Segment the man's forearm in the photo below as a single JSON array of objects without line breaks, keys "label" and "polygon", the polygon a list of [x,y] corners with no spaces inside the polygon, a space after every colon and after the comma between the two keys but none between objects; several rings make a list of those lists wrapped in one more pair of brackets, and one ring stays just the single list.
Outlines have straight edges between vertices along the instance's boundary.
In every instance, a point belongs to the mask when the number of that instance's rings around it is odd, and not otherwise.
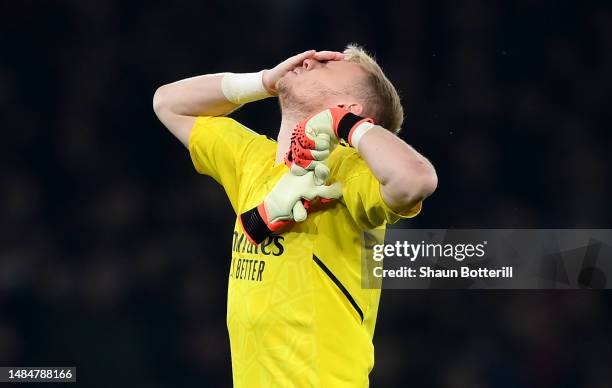
[{"label": "man's forearm", "polygon": [[232,103],[224,96],[221,85],[224,74],[209,74],[185,79],[159,87],[155,93],[153,100],[153,107],[156,114],[165,127],[187,147],[191,130],[197,116],[218,116],[225,115],[236,109],[239,105]]},{"label": "man's forearm", "polygon": [[437,177],[434,168],[428,160],[394,134],[379,126],[375,126],[365,133],[359,143],[359,153],[381,185],[381,194],[386,204],[394,210],[400,212],[408,211],[421,200],[433,193],[437,185]]},{"label": "man's forearm", "polygon": [[272,96],[263,83],[263,71],[256,73],[245,73],[241,74],[227,73],[204,75],[186,79],[162,86],[156,91],[153,101],[154,110],[161,121],[184,145],[188,146],[189,136],[192,127],[197,116],[223,116],[235,110],[243,104]]},{"label": "man's forearm", "polygon": [[171,113],[184,116],[220,116],[229,113],[239,106],[231,102],[224,96],[221,85],[224,73],[220,74],[211,74],[198,76],[181,80],[162,86],[156,91],[153,102],[155,111],[159,114],[165,110]]}]

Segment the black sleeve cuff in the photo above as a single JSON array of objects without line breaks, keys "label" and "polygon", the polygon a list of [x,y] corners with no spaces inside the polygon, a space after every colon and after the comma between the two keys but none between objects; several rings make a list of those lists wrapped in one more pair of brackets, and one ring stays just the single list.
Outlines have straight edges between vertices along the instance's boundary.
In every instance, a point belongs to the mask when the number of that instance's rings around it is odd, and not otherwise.
[{"label": "black sleeve cuff", "polygon": [[257,207],[245,212],[240,215],[240,220],[243,228],[249,240],[254,243],[257,244],[261,243],[267,237],[272,233],[258,211],[258,207]]}]

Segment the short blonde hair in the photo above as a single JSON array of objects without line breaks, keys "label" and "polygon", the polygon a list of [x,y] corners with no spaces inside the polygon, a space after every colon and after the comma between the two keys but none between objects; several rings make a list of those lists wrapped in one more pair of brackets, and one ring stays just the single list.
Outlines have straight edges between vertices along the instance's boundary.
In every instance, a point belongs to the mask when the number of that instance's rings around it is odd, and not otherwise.
[{"label": "short blonde hair", "polygon": [[364,101],[364,110],[361,116],[368,116],[374,118],[377,124],[394,133],[398,133],[401,129],[404,118],[404,113],[399,94],[391,82],[385,75],[373,56],[366,52],[362,47],[357,44],[351,43],[344,49],[345,59],[348,61],[359,64],[366,74],[366,81],[359,86],[357,92],[353,91],[354,96]]}]

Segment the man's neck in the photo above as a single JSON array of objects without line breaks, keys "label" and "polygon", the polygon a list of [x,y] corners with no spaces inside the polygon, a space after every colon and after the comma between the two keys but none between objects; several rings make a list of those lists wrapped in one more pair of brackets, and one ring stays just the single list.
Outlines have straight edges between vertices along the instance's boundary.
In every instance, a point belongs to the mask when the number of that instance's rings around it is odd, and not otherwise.
[{"label": "man's neck", "polygon": [[275,166],[276,165],[283,163],[284,157],[289,149],[291,140],[291,135],[295,127],[300,120],[294,115],[283,115],[282,117],[280,129],[277,138],[277,150]]}]

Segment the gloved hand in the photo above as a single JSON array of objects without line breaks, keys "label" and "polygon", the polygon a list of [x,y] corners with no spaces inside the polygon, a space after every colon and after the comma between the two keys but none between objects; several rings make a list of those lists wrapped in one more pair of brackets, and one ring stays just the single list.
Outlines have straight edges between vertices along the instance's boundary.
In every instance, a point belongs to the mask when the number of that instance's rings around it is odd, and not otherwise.
[{"label": "gloved hand", "polygon": [[357,116],[345,109],[336,107],[327,109],[307,118],[299,123],[294,130],[291,139],[291,146],[285,157],[285,162],[294,174],[300,175],[312,170],[325,159],[338,143],[342,139],[352,146],[357,144],[362,135],[374,125],[374,119]]},{"label": "gloved hand", "polygon": [[329,200],[341,198],[342,190],[339,182],[328,186],[324,185],[329,173],[329,168],[321,163],[312,170],[300,175],[296,175],[288,171],[283,175],[270,192],[258,206],[240,215],[239,219],[246,236],[251,243],[258,244],[271,234],[295,222],[304,221],[307,217],[307,209],[311,201],[317,198]]}]

